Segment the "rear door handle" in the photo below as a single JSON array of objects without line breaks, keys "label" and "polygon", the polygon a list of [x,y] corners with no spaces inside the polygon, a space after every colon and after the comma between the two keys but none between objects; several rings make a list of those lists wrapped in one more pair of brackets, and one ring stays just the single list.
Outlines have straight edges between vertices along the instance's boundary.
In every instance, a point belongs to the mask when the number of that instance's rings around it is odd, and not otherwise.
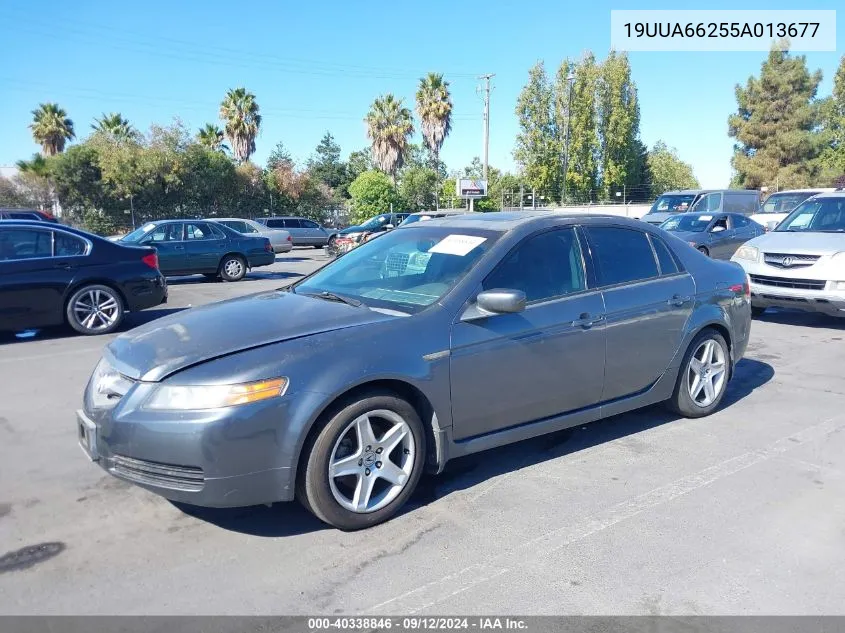
[{"label": "rear door handle", "polygon": [[600,322],[604,319],[604,315],[597,315],[593,316],[588,313],[582,313],[578,319],[572,321],[571,324],[574,327],[581,327],[586,329],[599,322]]},{"label": "rear door handle", "polygon": [[185,248],[184,246],[180,245],[175,245],[174,248],[174,250],[184,250]]},{"label": "rear door handle", "polygon": [[691,296],[682,296],[675,294],[671,299],[667,300],[668,305],[680,307],[691,301]]}]

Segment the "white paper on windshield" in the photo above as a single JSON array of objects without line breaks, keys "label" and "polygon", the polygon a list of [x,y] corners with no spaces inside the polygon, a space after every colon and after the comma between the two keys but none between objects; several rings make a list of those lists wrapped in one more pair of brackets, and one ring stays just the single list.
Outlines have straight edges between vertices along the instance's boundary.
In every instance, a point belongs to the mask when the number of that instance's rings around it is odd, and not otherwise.
[{"label": "white paper on windshield", "polygon": [[452,234],[443,239],[427,251],[430,253],[438,253],[462,256],[466,255],[479,245],[486,241],[487,238],[475,236]]},{"label": "white paper on windshield", "polygon": [[703,221],[709,221],[713,219],[713,216],[711,215],[701,215],[703,216],[699,216],[699,219]]},{"label": "white paper on windshield", "polygon": [[147,232],[155,228],[155,224],[151,223],[148,223],[142,227],[143,232]]}]

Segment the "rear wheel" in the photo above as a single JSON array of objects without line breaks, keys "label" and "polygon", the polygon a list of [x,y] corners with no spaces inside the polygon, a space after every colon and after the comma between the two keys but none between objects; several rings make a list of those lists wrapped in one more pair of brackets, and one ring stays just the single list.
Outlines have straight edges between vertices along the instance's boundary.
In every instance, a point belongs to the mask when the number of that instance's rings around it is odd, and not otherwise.
[{"label": "rear wheel", "polygon": [[374,393],[351,402],[334,414],[304,451],[305,461],[297,479],[297,495],[303,505],[323,521],[343,530],[355,530],[379,524],[394,516],[413,492],[424,466],[426,438],[422,422],[414,409],[408,402],[389,393]]},{"label": "rear wheel", "polygon": [[237,255],[227,255],[222,261],[220,266],[219,273],[223,280],[231,282],[242,280],[246,273],[246,263],[244,259]]},{"label": "rear wheel", "polygon": [[697,418],[711,414],[719,405],[726,390],[730,369],[730,358],[728,346],[721,334],[710,328],[698,334],[690,345],[685,355],[673,394],[667,405],[674,411],[687,418]]},{"label": "rear wheel", "polygon": [[69,324],[75,331],[85,335],[107,334],[115,330],[122,322],[124,311],[122,299],[114,289],[103,285],[88,285],[79,289],[71,296],[66,308],[66,317]]},{"label": "rear wheel", "polygon": [[763,307],[755,306],[752,305],[751,309],[751,313],[753,317],[758,317],[762,316],[765,312],[767,308]]},{"label": "rear wheel", "polygon": [[699,252],[709,257],[709,252],[707,248],[703,246],[699,246],[701,247],[698,247]]}]

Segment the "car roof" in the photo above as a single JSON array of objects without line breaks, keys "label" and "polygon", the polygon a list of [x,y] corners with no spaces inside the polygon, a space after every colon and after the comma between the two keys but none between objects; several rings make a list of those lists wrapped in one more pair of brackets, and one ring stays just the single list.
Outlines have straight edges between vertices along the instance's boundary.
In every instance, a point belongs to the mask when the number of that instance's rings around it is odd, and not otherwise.
[{"label": "car roof", "polygon": [[464,209],[438,209],[440,210],[428,211],[422,211],[410,213],[409,215],[419,216],[428,215],[459,215],[472,213]]},{"label": "car roof", "polygon": [[574,222],[583,222],[594,223],[598,220],[605,220],[615,223],[627,224],[637,229],[647,229],[648,225],[638,220],[609,214],[568,212],[559,210],[535,211],[475,212],[438,218],[433,218],[425,222],[400,226],[399,228],[405,230],[424,229],[425,227],[440,226],[456,229],[464,228],[469,229],[478,229],[505,232],[521,227],[533,224],[547,224],[549,220],[558,219],[562,225]]},{"label": "car roof", "polygon": [[836,198],[845,197],[845,189],[836,189],[836,190],[820,193],[813,197],[814,199],[829,198]]},{"label": "car roof", "polygon": [[207,218],[204,220],[211,221],[237,221],[254,222],[256,221],[248,218],[223,217],[215,217],[213,218]]},{"label": "car roof", "polygon": [[783,190],[770,193],[769,197],[776,195],[782,194],[803,193],[817,193],[834,192],[837,190],[834,188],[829,188],[820,187],[816,188],[811,188],[795,189]]},{"label": "car roof", "polygon": [[0,226],[5,229],[12,228],[36,228],[44,230],[58,230],[73,234],[88,239],[92,237],[103,239],[101,236],[73,227],[57,223],[48,222],[33,220],[3,220]]},{"label": "car roof", "polygon": [[659,195],[694,195],[704,193],[708,193],[716,190],[708,189],[689,189],[685,190],[676,190],[666,191]]}]

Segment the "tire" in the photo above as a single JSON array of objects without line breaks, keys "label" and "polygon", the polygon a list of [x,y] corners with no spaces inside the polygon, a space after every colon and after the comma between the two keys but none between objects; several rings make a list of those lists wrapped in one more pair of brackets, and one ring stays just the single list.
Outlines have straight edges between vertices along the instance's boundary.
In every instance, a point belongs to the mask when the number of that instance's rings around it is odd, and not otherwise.
[{"label": "tire", "polygon": [[[723,336],[713,329],[705,329],[696,336],[685,353],[672,397],[667,403],[671,410],[685,418],[695,418],[707,416],[717,409],[725,393],[730,375],[730,354],[728,346]],[[693,368],[693,359],[697,360],[700,368],[702,359],[706,362],[708,357],[706,349],[713,349],[711,360],[703,369],[709,369],[705,378]],[[711,392],[707,392],[705,380],[710,380]],[[721,373],[715,371],[714,364],[721,364]],[[702,385],[698,388],[694,381],[697,376]],[[712,348],[708,348],[708,343],[712,344]]]},{"label": "tire", "polygon": [[751,310],[752,317],[760,317],[765,313],[767,308],[763,307],[755,306],[752,305]]},{"label": "tire", "polygon": [[[345,531],[362,529],[382,523],[395,515],[411,495],[418,482],[424,467],[426,451],[426,433],[418,414],[408,402],[388,392],[373,392],[359,397],[331,413],[319,431],[303,449],[301,467],[297,477],[297,496],[303,506],[324,522]],[[330,464],[341,460],[349,474],[330,476]],[[364,499],[356,498],[355,491],[363,483],[371,491]],[[396,433],[394,447],[380,445],[389,432]],[[363,444],[359,440],[359,433],[363,433]],[[391,480],[383,476],[390,473]]]},{"label": "tire", "polygon": [[709,251],[706,247],[702,246],[701,246],[697,248],[697,250],[706,256],[710,257]]},{"label": "tire", "polygon": [[65,313],[68,324],[77,332],[84,335],[98,335],[111,333],[120,326],[124,316],[124,308],[123,301],[119,293],[112,288],[104,285],[95,284],[81,287],[73,293],[67,303]]},{"label": "tire", "polygon": [[332,247],[335,245],[337,237],[333,234],[327,241],[326,246],[328,247]]},{"label": "tire", "polygon": [[220,277],[225,281],[230,282],[240,281],[245,276],[247,268],[245,259],[238,255],[228,255],[223,258],[220,265],[219,272]]}]

